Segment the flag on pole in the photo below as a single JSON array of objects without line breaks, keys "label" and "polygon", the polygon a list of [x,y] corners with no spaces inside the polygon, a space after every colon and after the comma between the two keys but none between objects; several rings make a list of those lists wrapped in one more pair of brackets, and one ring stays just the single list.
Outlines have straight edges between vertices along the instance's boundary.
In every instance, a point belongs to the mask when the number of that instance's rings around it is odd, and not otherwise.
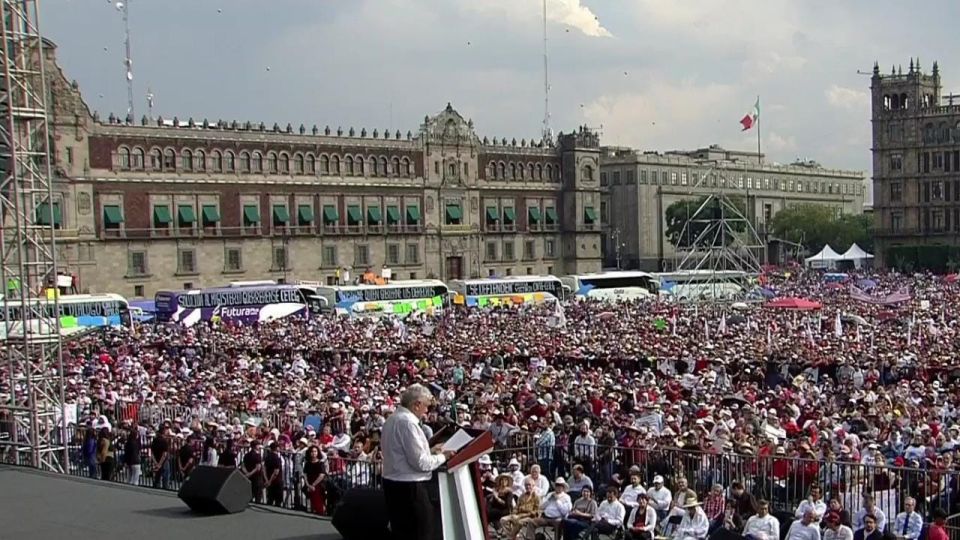
[{"label": "flag on pole", "polygon": [[723,314],[718,328],[718,333],[721,334],[725,335],[727,331],[726,316],[727,315]]},{"label": "flag on pole", "polygon": [[908,324],[907,342],[907,346],[910,347],[912,346],[912,327],[913,327],[912,323]]},{"label": "flag on pole", "polygon": [[834,324],[834,332],[835,336],[839,338],[842,337],[842,327],[840,314],[839,310],[836,314]]},{"label": "flag on pole", "polygon": [[752,110],[747,114],[740,120],[741,125],[743,126],[742,131],[746,131],[751,129],[758,122],[760,113],[759,108],[759,98],[758,98]]},{"label": "flag on pole", "polygon": [[709,326],[708,320],[704,321],[705,342],[705,343],[709,343],[710,337],[709,339],[710,334],[709,330]]},{"label": "flag on pole", "polygon": [[861,333],[860,326],[858,323],[856,327],[856,332],[855,341],[858,343],[862,342],[861,341]]},{"label": "flag on pole", "polygon": [[674,313],[671,319],[671,328],[672,336],[677,336],[677,317]]}]

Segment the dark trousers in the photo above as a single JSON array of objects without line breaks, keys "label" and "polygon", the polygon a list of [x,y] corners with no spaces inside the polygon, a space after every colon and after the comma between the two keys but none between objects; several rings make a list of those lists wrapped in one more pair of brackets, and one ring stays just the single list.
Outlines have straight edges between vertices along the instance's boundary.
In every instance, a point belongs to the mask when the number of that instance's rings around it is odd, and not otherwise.
[{"label": "dark trousers", "polygon": [[393,540],[433,540],[432,532],[434,520],[434,510],[429,498],[428,490],[429,482],[398,482],[387,479],[383,479],[384,496]]}]

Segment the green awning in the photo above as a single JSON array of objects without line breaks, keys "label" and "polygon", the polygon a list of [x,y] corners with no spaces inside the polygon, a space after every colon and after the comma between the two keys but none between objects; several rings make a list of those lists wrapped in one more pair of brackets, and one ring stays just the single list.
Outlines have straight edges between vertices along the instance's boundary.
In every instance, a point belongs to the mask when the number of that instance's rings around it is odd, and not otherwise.
[{"label": "green awning", "polygon": [[387,206],[386,209],[387,219],[387,223],[392,225],[400,223],[400,212],[399,207],[395,206]]},{"label": "green awning", "polygon": [[196,222],[196,215],[194,209],[191,205],[178,205],[178,225],[191,225]]},{"label": "green awning", "polygon": [[499,221],[499,215],[496,207],[492,206],[486,208],[486,217],[488,221],[495,221],[493,222]]},{"label": "green awning", "polygon": [[116,227],[123,223],[124,219],[121,211],[119,205],[105,205],[103,208],[103,214],[104,224],[109,227]]},{"label": "green awning", "polygon": [[362,213],[360,207],[356,205],[349,205],[347,211],[348,225],[357,225],[362,223]]},{"label": "green awning", "polygon": [[259,206],[254,204],[250,205],[244,205],[243,210],[244,225],[248,226],[260,223],[260,219]]},{"label": "green awning", "polygon": [[272,209],[272,216],[274,224],[280,224],[285,225],[289,223],[290,219],[289,213],[286,205],[274,205]]},{"label": "green awning", "polygon": [[555,224],[558,220],[558,216],[555,207],[547,207],[545,210],[546,223],[551,224]]},{"label": "green awning", "polygon": [[40,203],[36,210],[36,223],[39,225],[51,225],[60,226],[62,223],[62,212],[59,203],[54,202],[52,206],[52,212],[50,203]]},{"label": "green awning", "polygon": [[592,206],[588,206],[584,208],[584,217],[585,223],[590,224],[596,222],[597,218],[595,210]]},{"label": "green awning", "polygon": [[541,213],[539,208],[535,207],[529,207],[528,212],[529,222],[535,224],[539,223],[541,220]]},{"label": "green awning", "polygon": [[305,204],[298,206],[298,223],[301,225],[306,225],[311,224],[314,220],[314,213],[312,205]]},{"label": "green awning", "polygon": [[324,222],[328,224],[333,224],[339,222],[340,217],[337,208],[333,205],[325,205],[323,208],[323,214]]},{"label": "green awning", "polygon": [[455,222],[459,222],[462,218],[462,210],[460,206],[455,204],[448,204],[446,207],[446,216],[448,221]]},{"label": "green awning", "polygon": [[204,226],[214,225],[220,221],[220,216],[216,205],[203,205],[201,209],[201,215]]},{"label": "green awning", "polygon": [[382,223],[382,215],[379,207],[375,206],[367,207],[368,224],[373,225],[378,225]]},{"label": "green awning", "polygon": [[503,210],[505,223],[509,223],[511,224],[515,222],[516,218],[515,211],[513,207],[505,207]]},{"label": "green awning", "polygon": [[170,211],[168,206],[164,205],[158,205],[154,207],[154,214],[153,214],[155,226],[165,226],[169,225],[172,221]]},{"label": "green awning", "polygon": [[406,211],[407,221],[408,224],[413,225],[418,224],[421,218],[421,215],[418,206],[408,206]]}]

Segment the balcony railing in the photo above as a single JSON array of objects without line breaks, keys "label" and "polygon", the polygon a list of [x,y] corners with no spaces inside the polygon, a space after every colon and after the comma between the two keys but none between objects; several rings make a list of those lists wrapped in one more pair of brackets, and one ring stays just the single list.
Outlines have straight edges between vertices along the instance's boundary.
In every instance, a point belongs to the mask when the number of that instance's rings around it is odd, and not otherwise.
[{"label": "balcony railing", "polygon": [[[103,240],[138,239],[155,239],[212,238],[229,238],[267,236],[278,237],[322,235],[326,236],[367,234],[371,235],[394,234],[422,234],[423,228],[420,224],[406,225],[356,225],[322,224],[323,225],[275,226],[269,228],[258,225],[242,227],[232,227],[214,226],[186,228],[136,228],[124,227],[114,228],[100,227],[99,238]],[[470,225],[450,225],[443,228],[444,232],[453,233],[470,233],[472,229]],[[78,229],[62,229],[57,231],[58,238],[69,239],[78,237]]]},{"label": "balcony railing", "polygon": [[475,231],[474,225],[466,224],[443,224],[441,227],[441,231],[445,234],[469,234]]}]

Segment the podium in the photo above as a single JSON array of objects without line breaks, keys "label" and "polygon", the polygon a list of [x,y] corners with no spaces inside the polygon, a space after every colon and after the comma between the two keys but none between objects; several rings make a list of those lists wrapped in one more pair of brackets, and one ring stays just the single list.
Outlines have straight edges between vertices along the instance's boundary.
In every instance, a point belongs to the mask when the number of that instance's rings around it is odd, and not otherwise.
[{"label": "podium", "polygon": [[485,505],[482,501],[483,495],[476,464],[482,455],[491,451],[495,445],[492,435],[489,431],[459,430],[450,440],[472,438],[457,449],[457,453],[437,473],[438,482],[442,540],[469,540],[488,539]]}]

